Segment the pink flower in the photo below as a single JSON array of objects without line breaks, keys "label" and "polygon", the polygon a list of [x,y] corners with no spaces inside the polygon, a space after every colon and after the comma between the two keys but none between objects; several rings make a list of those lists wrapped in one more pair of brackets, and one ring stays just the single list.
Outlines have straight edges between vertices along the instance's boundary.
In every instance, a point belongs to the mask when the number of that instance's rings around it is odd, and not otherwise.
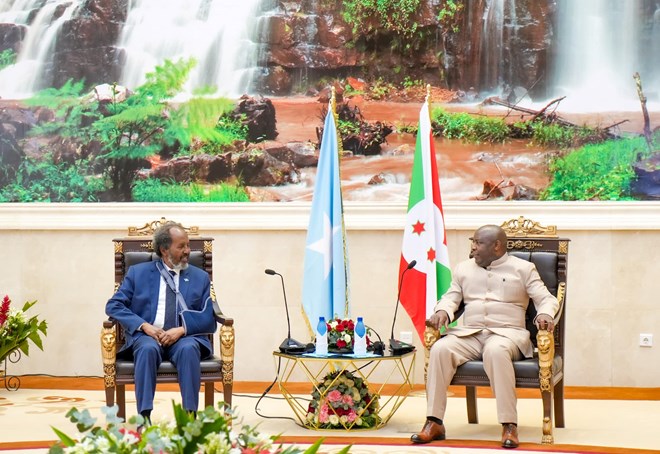
[{"label": "pink flower", "polygon": [[353,405],[353,400],[351,396],[349,395],[345,395],[341,396],[341,398],[342,404]]},{"label": "pink flower", "polygon": [[10,305],[11,301],[7,295],[3,298],[1,306],[0,307],[0,326],[4,325],[8,317]]},{"label": "pink flower", "polygon": [[347,416],[349,422],[353,422],[357,417],[357,416],[356,412],[352,409],[351,410]]},{"label": "pink flower", "polygon": [[323,404],[320,409],[319,416],[319,421],[322,423],[327,423],[329,419],[328,411],[328,407],[327,404]]},{"label": "pink flower", "polygon": [[126,428],[123,427],[119,429],[119,432],[124,435],[129,435],[133,436],[136,440],[141,440],[141,435],[139,432]]},{"label": "pink flower", "polygon": [[330,402],[337,402],[341,400],[343,403],[342,395],[338,390],[334,390],[329,393],[328,393],[327,397]]}]

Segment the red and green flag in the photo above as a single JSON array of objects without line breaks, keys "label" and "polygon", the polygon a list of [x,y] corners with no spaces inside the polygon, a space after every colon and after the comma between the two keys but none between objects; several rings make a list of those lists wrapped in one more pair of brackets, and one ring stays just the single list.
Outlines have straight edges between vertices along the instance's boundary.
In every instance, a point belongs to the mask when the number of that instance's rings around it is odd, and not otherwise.
[{"label": "red and green flag", "polygon": [[434,306],[450,285],[451,277],[441,197],[438,176],[434,143],[431,126],[428,99],[421,108],[411,181],[408,208],[403,240],[399,277],[400,283],[402,274],[413,260],[417,262],[414,267],[408,270],[402,282],[400,301],[412,320],[420,339],[424,339],[425,320],[432,315]]}]

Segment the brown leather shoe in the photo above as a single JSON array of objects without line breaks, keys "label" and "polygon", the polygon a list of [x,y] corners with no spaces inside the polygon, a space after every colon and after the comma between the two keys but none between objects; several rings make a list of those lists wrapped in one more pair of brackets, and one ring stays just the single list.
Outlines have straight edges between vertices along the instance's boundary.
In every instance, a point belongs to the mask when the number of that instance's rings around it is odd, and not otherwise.
[{"label": "brown leather shoe", "polygon": [[421,432],[412,435],[410,440],[414,443],[420,444],[424,443],[428,443],[435,440],[445,440],[445,428],[443,424],[439,424],[429,419],[427,419]]},{"label": "brown leather shoe", "polygon": [[502,424],[503,428],[502,433],[502,448],[517,448],[519,445],[518,433],[516,425],[511,423]]}]

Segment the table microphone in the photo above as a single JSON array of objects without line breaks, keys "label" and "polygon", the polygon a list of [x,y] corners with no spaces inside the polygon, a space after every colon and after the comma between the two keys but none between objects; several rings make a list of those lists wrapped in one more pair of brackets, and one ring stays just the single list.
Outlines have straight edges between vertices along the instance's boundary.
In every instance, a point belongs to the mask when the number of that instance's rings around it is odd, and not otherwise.
[{"label": "table microphone", "polygon": [[288,328],[287,334],[287,338],[280,344],[279,349],[281,353],[297,354],[306,352],[308,349],[308,345],[295,340],[291,338],[291,327],[288,307],[283,276],[272,269],[266,269],[265,273],[269,275],[276,275],[280,276],[282,285]]},{"label": "table microphone", "polygon": [[393,355],[401,355],[415,350],[415,346],[395,339],[394,336],[394,330],[399,303],[400,295],[402,289],[402,285],[403,279],[407,271],[413,268],[417,264],[416,260],[412,260],[407,267],[403,272],[400,279],[398,292],[391,332],[390,342],[390,350]]}]

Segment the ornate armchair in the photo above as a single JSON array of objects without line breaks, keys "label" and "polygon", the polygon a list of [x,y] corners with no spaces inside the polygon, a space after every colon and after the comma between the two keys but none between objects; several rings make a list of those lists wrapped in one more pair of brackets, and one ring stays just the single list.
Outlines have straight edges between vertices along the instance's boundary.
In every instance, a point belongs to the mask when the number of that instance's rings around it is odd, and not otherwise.
[{"label": "ornate armchair", "polygon": [[[234,332],[233,319],[224,316],[218,307],[213,287],[212,262],[212,238],[199,236],[198,227],[186,228],[190,242],[190,250],[189,263],[206,271],[211,279],[211,292],[216,320],[219,324],[220,356],[216,355],[213,336],[210,336],[214,352],[212,357],[201,362],[201,379],[204,386],[204,406],[214,405],[214,386],[217,381],[223,384],[223,399],[226,406],[231,407],[232,401],[234,350]],[[126,414],[125,393],[125,385],[134,384],[134,362],[116,358],[116,353],[124,343],[124,335],[121,325],[113,320],[104,321],[101,336],[106,404],[111,407],[116,402],[119,407],[118,415],[124,419]],[[157,255],[153,252],[151,239],[156,228],[167,221],[163,219],[149,223],[142,227],[128,227],[128,237],[113,240],[114,248],[115,292],[131,265],[147,261],[158,260]],[[176,368],[170,361],[163,361],[157,372],[157,383],[178,383]]]},{"label": "ornate armchair", "polygon": [[[514,362],[517,388],[532,388],[540,390],[543,403],[543,428],[542,443],[549,444],[554,442],[552,431],[553,403],[555,415],[555,427],[565,427],[564,416],[564,344],[565,317],[562,317],[566,302],[567,259],[569,239],[557,237],[556,226],[545,227],[521,216],[517,219],[509,220],[501,225],[508,235],[507,249],[509,254],[534,262],[542,279],[548,288],[559,300],[560,308],[555,319],[554,333],[537,329],[533,322],[536,312],[534,305],[530,302],[526,315],[526,322],[535,350],[535,357]],[[469,361],[459,367],[452,381],[452,385],[464,385],[466,389],[467,411],[469,423],[478,423],[476,400],[476,386],[491,386],[481,361]],[[439,331],[427,325],[425,335],[425,342],[427,363],[430,348],[440,336]]]}]

